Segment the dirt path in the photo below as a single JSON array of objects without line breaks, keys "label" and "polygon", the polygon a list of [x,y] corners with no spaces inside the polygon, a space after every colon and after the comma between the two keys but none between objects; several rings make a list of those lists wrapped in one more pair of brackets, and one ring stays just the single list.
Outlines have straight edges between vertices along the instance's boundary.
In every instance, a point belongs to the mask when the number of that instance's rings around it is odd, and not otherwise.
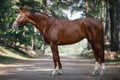
[{"label": "dirt path", "polygon": [[59,76],[55,76],[53,77],[50,75],[53,69],[53,63],[51,58],[49,57],[43,57],[43,58],[28,60],[30,61],[17,61],[13,63],[5,64],[0,64],[0,80],[120,80],[120,65],[107,65],[106,70],[106,75],[102,76],[92,76],[92,74],[91,74],[93,70],[94,62],[94,60],[90,59],[79,58],[71,57],[61,57],[61,59],[63,67],[63,75]]}]

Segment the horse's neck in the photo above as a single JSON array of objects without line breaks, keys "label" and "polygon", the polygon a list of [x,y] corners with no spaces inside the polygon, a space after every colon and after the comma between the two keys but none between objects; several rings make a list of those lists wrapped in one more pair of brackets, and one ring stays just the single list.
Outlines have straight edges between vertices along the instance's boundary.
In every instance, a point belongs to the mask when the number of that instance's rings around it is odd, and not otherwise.
[{"label": "horse's neck", "polygon": [[30,23],[33,25],[43,34],[44,28],[45,28],[45,24],[48,18],[48,16],[46,15],[40,16],[43,14],[39,15],[40,14],[32,16],[31,17]]}]

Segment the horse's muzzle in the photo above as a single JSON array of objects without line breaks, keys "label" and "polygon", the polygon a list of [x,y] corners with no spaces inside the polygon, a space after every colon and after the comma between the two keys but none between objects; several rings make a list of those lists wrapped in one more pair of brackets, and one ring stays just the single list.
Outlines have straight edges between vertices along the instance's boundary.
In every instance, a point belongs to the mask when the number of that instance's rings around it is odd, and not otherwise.
[{"label": "horse's muzzle", "polygon": [[17,29],[19,25],[18,22],[14,21],[13,25],[12,23],[12,28],[15,29]]}]

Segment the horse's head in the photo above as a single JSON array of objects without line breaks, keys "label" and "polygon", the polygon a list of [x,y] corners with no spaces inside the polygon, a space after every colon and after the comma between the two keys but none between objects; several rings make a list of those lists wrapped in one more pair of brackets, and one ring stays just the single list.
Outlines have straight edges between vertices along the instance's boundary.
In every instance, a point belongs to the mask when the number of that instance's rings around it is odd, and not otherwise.
[{"label": "horse's head", "polygon": [[27,10],[21,9],[20,8],[19,13],[17,17],[12,26],[12,28],[16,29],[17,28],[20,26],[27,24],[29,21],[29,19],[27,15],[30,13],[26,11]]}]

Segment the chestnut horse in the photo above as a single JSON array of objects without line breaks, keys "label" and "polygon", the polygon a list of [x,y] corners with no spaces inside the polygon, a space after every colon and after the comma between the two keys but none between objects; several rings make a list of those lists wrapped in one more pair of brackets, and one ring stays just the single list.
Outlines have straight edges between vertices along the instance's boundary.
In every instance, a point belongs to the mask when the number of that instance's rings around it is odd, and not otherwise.
[{"label": "chestnut horse", "polygon": [[101,68],[101,72],[100,72],[103,76],[105,68],[104,57],[104,42],[103,38],[104,36],[104,32],[102,24],[97,20],[93,18],[88,18],[72,20],[64,20],[60,19],[50,16],[46,15],[48,14],[37,12],[31,12],[24,9],[20,9],[17,17],[12,26],[13,28],[17,28],[19,26],[26,25],[24,24],[31,23],[33,25],[41,32],[44,39],[46,43],[50,45],[52,52],[54,65],[54,69],[52,73],[53,76],[57,74],[62,74],[61,68],[62,70],[62,65],[60,59],[58,49],[58,45],[62,45],[71,44],[78,42],[83,39],[86,38],[88,40],[92,47],[95,57],[95,65],[93,73],[95,76],[98,71],[98,64],[100,64]]}]

